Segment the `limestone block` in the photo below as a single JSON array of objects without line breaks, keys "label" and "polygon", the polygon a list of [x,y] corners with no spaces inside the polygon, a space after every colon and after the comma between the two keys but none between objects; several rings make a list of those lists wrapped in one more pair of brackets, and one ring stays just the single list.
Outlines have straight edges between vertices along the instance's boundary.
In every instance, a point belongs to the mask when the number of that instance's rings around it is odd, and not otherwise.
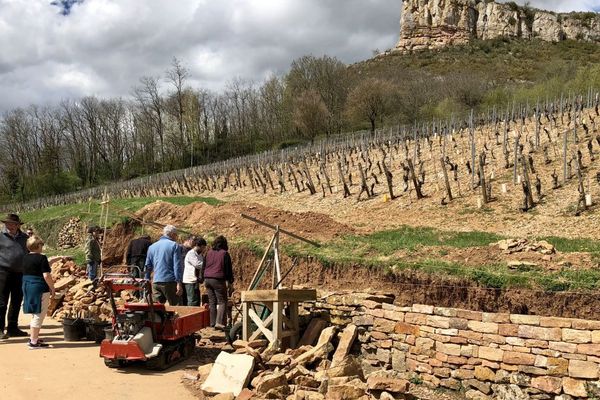
[{"label": "limestone block", "polygon": [[433,314],[434,308],[435,307],[430,305],[414,304],[412,307],[412,311],[415,313],[425,314],[429,314],[429,315]]},{"label": "limestone block", "polygon": [[579,330],[567,328],[562,328],[562,341],[572,343],[590,343],[592,340],[592,332],[585,330]]},{"label": "limestone block", "polygon": [[547,393],[560,394],[562,387],[562,381],[560,378],[552,377],[545,377],[541,376],[543,377],[538,377],[532,378],[531,383],[531,387],[535,388]]},{"label": "limestone block", "polygon": [[581,380],[574,379],[569,377],[565,377],[562,381],[563,389],[564,393],[570,395],[578,397],[586,397],[588,396],[586,388],[585,381]]},{"label": "limestone block", "polygon": [[599,356],[600,358],[600,344],[578,344],[577,347],[577,353],[595,356]]},{"label": "limestone block", "polygon": [[332,366],[334,366],[342,361],[348,354],[352,345],[357,337],[357,326],[350,324],[339,334],[339,343],[337,348],[333,356],[332,361]]},{"label": "limestone block", "polygon": [[511,314],[510,316],[510,320],[513,324],[526,325],[539,325],[540,323],[540,316],[532,315]]},{"label": "limestone block", "polygon": [[242,354],[231,354],[224,352],[220,352],[206,380],[202,386],[202,390],[212,393],[232,393],[236,396],[247,386],[254,368],[255,359],[251,356]]},{"label": "limestone block", "polygon": [[549,349],[567,353],[576,353],[577,349],[577,345],[572,343],[560,342],[556,342],[550,341],[549,344]]},{"label": "limestone block", "polygon": [[503,360],[504,352],[503,350],[497,348],[493,348],[484,346],[480,346],[479,349],[478,353],[478,357],[482,359],[494,361],[501,361]]},{"label": "limestone block", "polygon": [[562,333],[560,328],[546,328],[528,325],[520,325],[518,329],[518,336],[520,337],[533,339],[555,341],[561,341],[562,337]]},{"label": "limestone block", "polygon": [[567,318],[553,317],[540,317],[540,326],[543,327],[554,327],[567,328],[571,328],[572,324],[572,319]]},{"label": "limestone block", "polygon": [[470,329],[473,331],[477,332],[494,334],[498,333],[498,325],[497,323],[489,322],[481,322],[472,320],[468,322],[468,329]]},{"label": "limestone block", "polygon": [[402,322],[397,322],[394,328],[394,332],[397,334],[406,334],[413,335],[417,336],[419,333],[419,327],[416,325],[414,325]]},{"label": "limestone block", "polygon": [[495,381],[495,373],[489,368],[481,366],[476,366],[474,370],[474,374],[475,378],[481,381]]},{"label": "limestone block", "polygon": [[570,360],[568,370],[569,377],[576,378],[596,379],[599,377],[598,364],[593,362],[577,360]]},{"label": "limestone block", "polygon": [[506,364],[523,365],[535,365],[536,356],[532,354],[515,352],[511,352],[507,351],[508,352],[504,352],[502,361]]}]

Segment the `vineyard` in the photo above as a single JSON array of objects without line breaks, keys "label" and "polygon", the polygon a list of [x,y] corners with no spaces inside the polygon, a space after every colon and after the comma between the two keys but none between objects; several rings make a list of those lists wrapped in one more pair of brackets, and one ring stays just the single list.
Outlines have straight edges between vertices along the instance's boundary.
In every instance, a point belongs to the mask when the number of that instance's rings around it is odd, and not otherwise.
[{"label": "vineyard", "polygon": [[[490,110],[488,114],[447,121],[434,121],[419,126],[386,128],[372,134],[361,132],[351,135],[330,137],[308,146],[269,152],[208,165],[155,175],[23,204],[8,206],[4,209],[30,210],[54,205],[84,202],[104,196],[115,198],[170,196],[196,194],[241,200],[259,201],[269,199],[283,208],[299,211],[312,210],[343,218],[345,211],[341,204],[347,204],[353,209],[390,207],[406,211],[411,217],[403,222],[412,225],[446,224],[449,229],[485,229],[491,216],[495,221],[494,211],[526,212],[530,215],[565,216],[582,215],[586,218],[593,218],[594,194],[600,194],[594,161],[600,154],[600,138],[597,125],[598,111],[598,96],[589,91],[588,95],[559,99],[534,106],[509,107],[505,110]],[[467,227],[454,226],[452,218],[443,217],[444,211],[429,217],[423,222],[423,210],[434,208],[478,216],[481,222]],[[375,217],[373,229],[394,225],[384,211]],[[547,222],[557,228],[546,230],[553,234],[561,232],[561,218]],[[509,233],[527,235],[538,233],[534,226],[530,231]],[[519,226],[508,222],[503,229]],[[586,236],[595,237],[596,233],[589,231]],[[454,203],[458,203],[463,207],[458,211]]]}]

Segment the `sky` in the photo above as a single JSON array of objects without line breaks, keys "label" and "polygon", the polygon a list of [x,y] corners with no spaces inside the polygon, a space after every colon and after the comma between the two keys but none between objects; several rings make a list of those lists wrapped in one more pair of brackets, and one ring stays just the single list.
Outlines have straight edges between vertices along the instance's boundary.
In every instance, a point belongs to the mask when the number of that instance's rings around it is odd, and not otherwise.
[{"label": "sky", "polygon": [[[219,91],[236,78],[259,82],[272,75],[285,73],[294,59],[306,54],[334,56],[346,63],[357,62],[371,57],[375,49],[382,50],[393,48],[398,38],[401,0],[0,0],[0,112],[30,104],[47,105],[66,99],[92,95],[103,97],[128,97],[142,76],[164,77],[173,57],[177,57],[190,72],[190,84],[194,87]],[[536,7],[560,11],[600,9],[600,0],[534,0],[530,3]]]}]

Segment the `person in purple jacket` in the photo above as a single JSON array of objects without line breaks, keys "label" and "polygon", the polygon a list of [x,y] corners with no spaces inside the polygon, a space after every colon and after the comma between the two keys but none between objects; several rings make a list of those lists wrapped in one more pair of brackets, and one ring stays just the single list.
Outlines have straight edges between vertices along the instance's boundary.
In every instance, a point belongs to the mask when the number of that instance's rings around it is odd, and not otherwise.
[{"label": "person in purple jacket", "polygon": [[181,305],[181,296],[183,292],[183,262],[181,254],[181,247],[176,241],[178,235],[177,228],[171,225],[166,225],[163,230],[163,236],[148,248],[145,265],[145,276],[148,280],[152,275],[152,286],[153,298],[161,303],[167,302],[173,306]]},{"label": "person in purple jacket", "polygon": [[223,236],[217,236],[212,244],[212,248],[207,252],[202,275],[209,300],[210,320],[210,326],[222,330],[225,326],[225,317],[228,297],[233,291],[233,270],[231,258],[228,252],[228,248],[227,239]]}]

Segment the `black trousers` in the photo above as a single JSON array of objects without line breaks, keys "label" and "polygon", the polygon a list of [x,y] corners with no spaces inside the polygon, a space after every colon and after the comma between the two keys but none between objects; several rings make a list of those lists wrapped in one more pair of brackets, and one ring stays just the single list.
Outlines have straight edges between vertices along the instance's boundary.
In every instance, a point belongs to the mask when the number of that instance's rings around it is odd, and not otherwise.
[{"label": "black trousers", "polygon": [[224,279],[205,278],[205,286],[209,301],[210,323],[211,327],[218,325],[225,325],[225,319],[228,296],[227,293],[227,285]]},{"label": "black trousers", "polygon": [[[0,331],[3,331],[5,327],[9,330],[16,330],[18,327],[18,319],[23,298],[22,285],[22,273],[15,272],[6,268],[0,267]],[[6,320],[7,320],[7,324],[5,325]]]}]

